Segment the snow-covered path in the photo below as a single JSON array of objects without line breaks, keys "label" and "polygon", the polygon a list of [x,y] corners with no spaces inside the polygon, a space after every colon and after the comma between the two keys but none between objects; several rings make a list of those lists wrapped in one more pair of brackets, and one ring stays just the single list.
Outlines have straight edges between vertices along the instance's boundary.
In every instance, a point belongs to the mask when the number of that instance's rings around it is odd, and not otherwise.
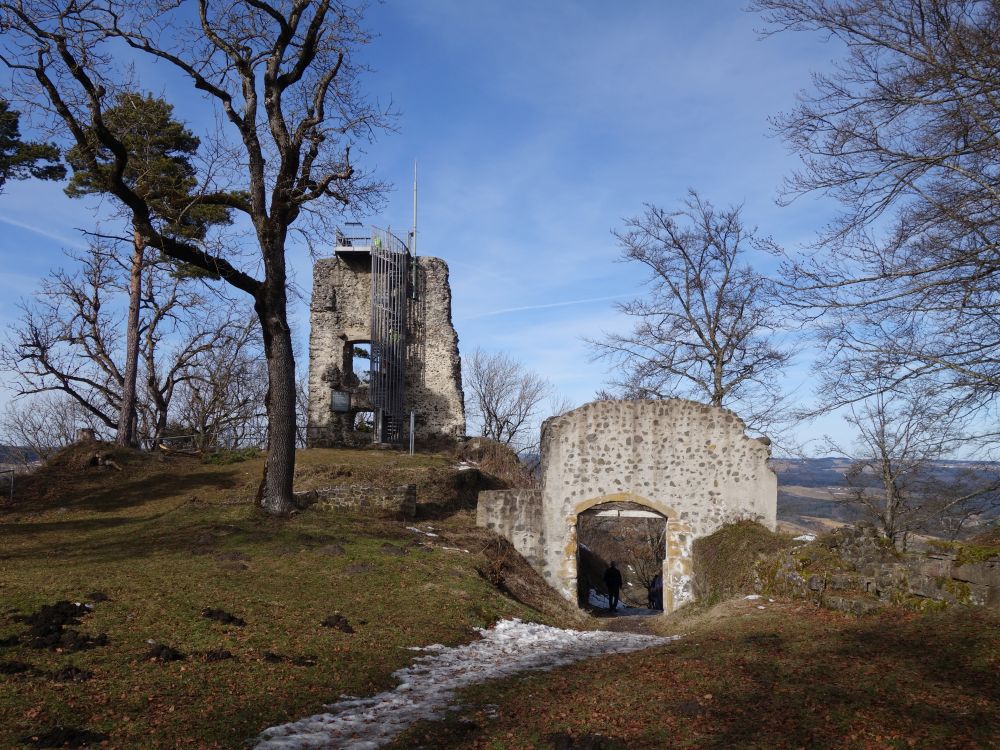
[{"label": "snow-covered path", "polygon": [[354,750],[369,750],[385,744],[417,721],[439,719],[453,702],[456,691],[474,684],[511,676],[522,671],[545,670],[604,654],[634,651],[667,643],[678,637],[670,638],[601,631],[572,631],[514,620],[499,621],[492,629],[480,629],[483,639],[451,649],[437,644],[412,650],[432,652],[417,658],[413,665],[393,673],[400,683],[396,689],[367,698],[346,698],[327,707],[331,711],[267,729],[259,736],[256,750],[331,750],[348,747]]}]

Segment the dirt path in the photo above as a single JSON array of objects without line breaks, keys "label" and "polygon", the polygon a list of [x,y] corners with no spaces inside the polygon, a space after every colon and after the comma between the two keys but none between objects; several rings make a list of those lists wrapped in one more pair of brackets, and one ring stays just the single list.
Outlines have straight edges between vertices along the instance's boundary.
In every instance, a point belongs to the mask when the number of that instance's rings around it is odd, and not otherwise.
[{"label": "dirt path", "polygon": [[612,632],[625,632],[646,635],[660,635],[653,625],[662,617],[662,613],[657,612],[656,614],[628,614],[604,615],[599,617],[603,628]]}]

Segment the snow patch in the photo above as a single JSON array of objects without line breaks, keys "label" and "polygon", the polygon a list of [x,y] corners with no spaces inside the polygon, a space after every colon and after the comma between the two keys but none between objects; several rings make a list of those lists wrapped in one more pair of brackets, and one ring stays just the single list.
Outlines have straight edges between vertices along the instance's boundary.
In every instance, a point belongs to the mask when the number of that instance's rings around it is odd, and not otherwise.
[{"label": "snow patch", "polygon": [[807,533],[793,538],[793,541],[804,542],[810,542],[815,541],[816,535],[811,533]]},{"label": "snow patch", "polygon": [[761,598],[761,595],[756,594],[752,594],[750,595],[746,595],[744,598],[747,600],[756,600]]},{"label": "snow patch", "polygon": [[439,535],[430,531],[422,530],[416,527],[405,527],[410,531],[430,537],[434,538],[439,537]]},{"label": "snow patch", "polygon": [[396,689],[367,698],[346,698],[327,707],[330,711],[264,730],[258,738],[255,750],[332,750],[338,748],[373,750],[387,743],[417,721],[439,719],[448,711],[457,691],[470,685],[510,676],[525,671],[545,670],[605,654],[630,652],[668,643],[680,637],[660,637],[602,631],[576,631],[523,622],[515,619],[500,621],[491,629],[478,629],[483,639],[451,649],[438,644],[413,649],[432,653],[415,659],[415,663],[392,674],[400,682]]},{"label": "snow patch", "polygon": [[[588,602],[590,606],[598,609],[607,610],[609,609],[609,598],[605,595],[600,593],[593,589],[589,589]],[[617,605],[617,609],[622,609],[626,606],[619,600]]]}]

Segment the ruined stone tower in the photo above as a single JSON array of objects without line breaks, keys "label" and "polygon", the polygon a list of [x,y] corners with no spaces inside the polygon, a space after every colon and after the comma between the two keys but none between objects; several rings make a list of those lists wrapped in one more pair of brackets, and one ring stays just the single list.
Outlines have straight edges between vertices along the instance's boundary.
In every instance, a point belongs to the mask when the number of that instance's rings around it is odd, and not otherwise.
[{"label": "ruined stone tower", "polygon": [[416,443],[421,446],[435,445],[465,435],[465,416],[457,335],[451,321],[451,294],[446,263],[439,258],[411,256],[404,243],[387,232],[375,229],[370,237],[339,237],[335,256],[315,262],[311,317],[307,444],[311,447],[359,447],[376,442],[398,444],[408,441],[410,413],[414,413]]}]

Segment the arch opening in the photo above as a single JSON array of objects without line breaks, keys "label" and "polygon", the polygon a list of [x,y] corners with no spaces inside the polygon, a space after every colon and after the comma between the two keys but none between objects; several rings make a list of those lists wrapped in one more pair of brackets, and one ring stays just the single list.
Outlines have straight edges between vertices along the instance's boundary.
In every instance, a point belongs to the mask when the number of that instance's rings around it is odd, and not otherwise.
[{"label": "arch opening", "polygon": [[649,613],[663,610],[663,583],[668,550],[668,518],[661,513],[637,502],[615,501],[598,503],[582,511],[576,517],[576,549],[577,597],[579,607],[593,611],[609,611],[609,593],[605,575],[612,562],[616,563],[622,579],[618,610],[622,612]]}]

